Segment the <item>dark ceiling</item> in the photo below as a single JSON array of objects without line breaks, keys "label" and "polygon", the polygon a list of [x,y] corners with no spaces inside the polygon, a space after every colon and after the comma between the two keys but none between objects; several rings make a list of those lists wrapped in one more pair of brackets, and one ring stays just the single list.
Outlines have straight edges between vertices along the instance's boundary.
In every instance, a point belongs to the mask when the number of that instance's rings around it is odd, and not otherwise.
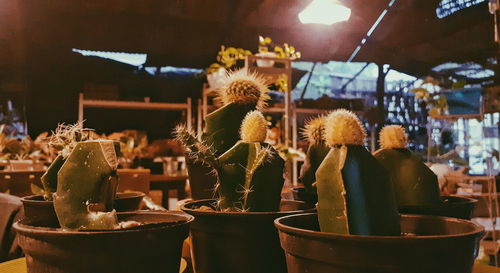
[{"label": "dark ceiling", "polygon": [[[214,61],[220,45],[241,47],[256,51],[259,35],[269,36],[278,42],[289,42],[302,52],[303,60],[312,61],[347,60],[380,14],[387,6],[389,0],[341,0],[353,10],[350,21],[329,26],[311,25],[302,25],[296,16],[311,0],[134,0],[94,0],[74,1],[0,0],[0,46],[0,67],[21,67],[55,61],[66,62],[65,56],[69,56],[72,48],[108,51],[137,52],[148,53],[150,65],[167,65],[187,67],[206,67]],[[435,65],[449,61],[473,61],[485,64],[488,57],[494,57],[497,51],[493,39],[493,17],[489,14],[486,3],[464,10],[443,19],[437,19],[435,10],[440,0],[398,0],[378,27],[354,61],[389,63],[393,68],[415,75],[425,75]]]}]

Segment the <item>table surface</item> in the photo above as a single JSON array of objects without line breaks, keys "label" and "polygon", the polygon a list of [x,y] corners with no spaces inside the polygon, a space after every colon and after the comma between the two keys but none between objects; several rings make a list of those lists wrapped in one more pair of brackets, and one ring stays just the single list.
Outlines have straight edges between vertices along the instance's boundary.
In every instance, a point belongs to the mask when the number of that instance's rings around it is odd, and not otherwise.
[{"label": "table surface", "polygon": [[159,182],[176,181],[189,179],[187,175],[171,175],[157,174],[154,174],[150,175],[150,181],[153,182]]},{"label": "table surface", "polygon": [[[21,258],[13,260],[2,263],[0,263],[0,273],[27,273],[25,258]],[[187,262],[183,259],[181,259],[180,269],[179,272],[181,273],[185,270],[187,266]]]}]

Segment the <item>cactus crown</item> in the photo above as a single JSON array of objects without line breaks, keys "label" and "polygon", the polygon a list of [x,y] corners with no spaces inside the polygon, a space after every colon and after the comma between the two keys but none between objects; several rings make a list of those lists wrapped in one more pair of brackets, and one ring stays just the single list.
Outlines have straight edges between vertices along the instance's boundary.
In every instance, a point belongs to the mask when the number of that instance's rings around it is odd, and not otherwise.
[{"label": "cactus crown", "polygon": [[266,107],[266,100],[270,99],[267,93],[268,91],[266,81],[255,73],[248,72],[245,68],[240,70],[234,71],[227,74],[222,88],[218,90],[219,95],[219,99],[221,99],[224,104],[234,103],[239,104],[256,104],[258,110]]},{"label": "cactus crown", "polygon": [[339,109],[332,112],[326,117],[325,124],[325,139],[326,143],[330,146],[341,145],[363,145],[366,134],[365,128],[355,114],[350,111],[343,109]]},{"label": "cactus crown", "polygon": [[71,153],[73,149],[78,143],[82,141],[91,140],[95,139],[94,137],[93,130],[82,127],[84,122],[80,121],[74,124],[65,124],[63,123],[59,124],[55,131],[52,132],[52,135],[49,140],[49,145],[59,151],[63,158],[67,158]]},{"label": "cactus crown", "polygon": [[258,111],[250,111],[245,117],[243,121],[240,129],[240,133],[241,139],[245,142],[264,142],[267,136],[267,122],[262,113]]},{"label": "cactus crown", "polygon": [[402,126],[396,125],[388,125],[383,128],[380,133],[380,144],[383,149],[406,148],[408,143],[408,139],[405,130]]},{"label": "cactus crown", "polygon": [[320,116],[315,118],[308,121],[305,126],[302,133],[306,140],[311,144],[317,144],[323,141],[324,141],[325,125],[325,116]]}]

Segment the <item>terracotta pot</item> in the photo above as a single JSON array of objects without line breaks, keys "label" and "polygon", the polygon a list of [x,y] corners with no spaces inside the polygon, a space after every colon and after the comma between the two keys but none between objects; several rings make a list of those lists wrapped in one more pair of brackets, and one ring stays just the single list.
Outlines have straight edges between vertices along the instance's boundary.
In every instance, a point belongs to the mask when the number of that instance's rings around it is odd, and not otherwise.
[{"label": "terracotta pot", "polygon": [[117,195],[116,196],[114,202],[114,209],[119,212],[122,212],[138,210],[140,206],[142,200],[145,195],[143,192],[120,192],[115,194]]},{"label": "terracotta pot", "polygon": [[304,187],[294,187],[292,190],[292,192],[294,200],[302,201],[308,203],[312,204],[316,204],[318,200],[318,198],[317,194],[313,193],[307,192]]},{"label": "terracotta pot", "polygon": [[401,236],[369,236],[347,235],[319,232],[319,226],[316,213],[310,213],[283,217],[276,220],[275,224],[279,231],[281,244],[286,253],[288,273],[300,273],[304,272],[313,273],[333,272],[340,273],[470,273],[479,248],[479,242],[484,233],[483,228],[468,221],[453,218],[419,215],[402,215],[401,220],[402,232],[417,235]]},{"label": "terracotta pot", "polygon": [[192,257],[195,272],[200,273],[277,273],[286,272],[286,265],[283,251],[280,246],[277,231],[273,224],[274,220],[279,217],[313,210],[310,205],[303,202],[288,200],[282,200],[280,212],[225,212],[201,210],[196,210],[201,206],[213,206],[215,199],[189,202],[180,207],[183,211],[195,216],[195,220],[191,226],[190,231],[192,243]]},{"label": "terracotta pot", "polygon": [[107,231],[64,231],[42,221],[36,222],[25,219],[15,224],[14,227],[18,234],[18,241],[26,256],[28,273],[116,273],[159,272],[170,273],[179,271],[182,245],[188,234],[189,225],[193,217],[180,212],[151,212],[141,211],[132,213],[119,213],[119,220],[133,220],[147,224],[136,228]]},{"label": "terracotta pot", "polygon": [[[24,209],[24,213],[25,217],[33,221],[42,221],[54,224],[55,225],[59,224],[57,218],[52,201],[46,201],[42,195],[31,195],[33,196],[28,196],[21,199]],[[125,193],[117,193],[114,202],[114,207],[117,211],[121,212],[128,211],[133,211],[139,209],[140,204],[145,194],[141,192],[129,192]]]},{"label": "terracotta pot", "polygon": [[471,198],[455,196],[441,196],[442,203],[434,206],[403,206],[399,208],[399,212],[403,214],[413,214],[430,215],[451,217],[469,220],[471,219],[477,200]]}]

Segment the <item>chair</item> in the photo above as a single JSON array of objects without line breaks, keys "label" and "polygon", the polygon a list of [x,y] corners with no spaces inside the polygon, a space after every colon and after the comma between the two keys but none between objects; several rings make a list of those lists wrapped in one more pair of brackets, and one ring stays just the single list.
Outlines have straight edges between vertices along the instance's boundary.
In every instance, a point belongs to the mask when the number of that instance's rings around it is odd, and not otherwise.
[{"label": "chair", "polygon": [[118,192],[129,191],[137,191],[145,193],[149,193],[150,189],[150,169],[118,169],[117,173],[118,177]]},{"label": "chair", "polygon": [[5,192],[8,190],[11,195],[22,197],[34,194],[32,191],[31,185],[33,184],[41,188],[42,188],[41,181],[41,177],[44,173],[44,171],[2,171],[0,174],[0,191]]}]

